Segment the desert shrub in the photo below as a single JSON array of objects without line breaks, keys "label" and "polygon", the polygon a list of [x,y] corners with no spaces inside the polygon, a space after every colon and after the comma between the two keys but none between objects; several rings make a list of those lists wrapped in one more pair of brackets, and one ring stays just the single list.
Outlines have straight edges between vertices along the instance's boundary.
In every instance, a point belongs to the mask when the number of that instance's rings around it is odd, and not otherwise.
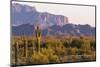
[{"label": "desert shrub", "polygon": [[82,54],[90,55],[92,53],[90,44],[90,40],[84,40],[84,43],[79,50],[78,53],[79,54],[84,55]]},{"label": "desert shrub", "polygon": [[68,57],[66,56],[61,57],[59,59],[61,64],[62,61],[63,62],[68,62]]},{"label": "desert shrub", "polygon": [[81,39],[84,39],[84,37],[82,36],[78,37]]},{"label": "desert shrub", "polygon": [[84,40],[84,43],[81,47],[81,49],[86,50],[84,51],[88,51],[91,50],[90,41],[86,40]]},{"label": "desert shrub", "polygon": [[65,55],[66,51],[65,53],[65,48],[62,46],[58,46],[60,47],[56,47],[55,52],[55,54],[60,55],[58,56],[62,56]]},{"label": "desert shrub", "polygon": [[69,48],[70,46],[69,42],[68,41],[67,39],[66,41],[62,42],[64,46],[64,47]]},{"label": "desert shrub", "polygon": [[14,63],[15,65],[15,54],[13,50],[12,52],[12,61],[11,59],[13,65]]},{"label": "desert shrub", "polygon": [[54,54],[56,52],[52,49],[48,48],[49,49],[43,48],[41,49],[41,53],[47,56]]},{"label": "desert shrub", "polygon": [[90,42],[90,46],[94,49],[96,50],[96,44],[95,40],[91,40]]},{"label": "desert shrub", "polygon": [[57,45],[57,42],[54,40],[55,41],[51,40],[47,40],[46,43],[48,49],[50,46],[51,49],[55,49]]},{"label": "desert shrub", "polygon": [[52,41],[54,40],[50,40],[46,42],[47,48],[54,49],[52,50],[57,51],[64,48],[63,44],[60,40],[56,40]]},{"label": "desert shrub", "polygon": [[83,57],[82,61],[92,61],[96,59],[97,58],[93,55],[83,55]]},{"label": "desert shrub", "polygon": [[91,49],[90,42],[89,40],[85,40],[84,42],[84,46],[83,44],[84,48],[89,49]]},{"label": "desert shrub", "polygon": [[78,55],[74,55],[72,56],[71,57],[71,58],[73,62],[80,61],[80,57]]},{"label": "desert shrub", "polygon": [[73,47],[80,48],[82,48],[80,47],[84,44],[83,40],[77,39],[73,39],[70,45],[73,49]]},{"label": "desert shrub", "polygon": [[67,55],[72,55],[71,48],[67,48],[66,51]]},{"label": "desert shrub", "polygon": [[40,46],[42,48],[47,48],[47,44],[44,42],[42,42]]},{"label": "desert shrub", "polygon": [[49,58],[48,56],[50,63],[58,63],[59,61],[59,57],[56,55],[51,54],[50,56],[49,54]]},{"label": "desert shrub", "polygon": [[74,55],[78,54],[78,50],[75,46],[75,48],[68,48],[66,49],[67,53],[67,55]]},{"label": "desert shrub", "polygon": [[96,51],[92,52],[91,60],[92,58],[92,60],[96,60],[96,52],[94,52]]},{"label": "desert shrub", "polygon": [[35,52],[32,56],[32,63],[35,64],[42,64],[49,63],[49,60],[47,56],[41,53]]},{"label": "desert shrub", "polygon": [[55,51],[54,50],[49,48],[48,49],[44,49],[44,47],[41,51],[42,54],[47,56],[50,63],[55,63],[59,62],[58,57],[55,53]]},{"label": "desert shrub", "polygon": [[78,55],[83,55],[86,51],[82,49],[78,49]]},{"label": "desert shrub", "polygon": [[71,53],[72,51],[72,55],[77,55],[78,51],[78,49],[76,48],[72,48]]}]

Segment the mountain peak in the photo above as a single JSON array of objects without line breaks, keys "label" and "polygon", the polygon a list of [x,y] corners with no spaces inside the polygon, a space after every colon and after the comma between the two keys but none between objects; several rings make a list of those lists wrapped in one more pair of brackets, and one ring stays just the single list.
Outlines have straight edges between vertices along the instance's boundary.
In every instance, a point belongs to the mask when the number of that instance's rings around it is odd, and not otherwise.
[{"label": "mountain peak", "polygon": [[19,12],[23,11],[27,12],[36,11],[36,9],[37,8],[33,7],[26,5],[22,4],[24,5],[17,3],[13,3],[12,6],[12,11]]},{"label": "mountain peak", "polygon": [[40,25],[44,28],[51,27],[49,26],[56,25],[60,25],[60,26],[64,25],[68,23],[68,17],[61,15],[57,15],[46,12],[40,12],[36,10],[36,8],[31,6],[19,4],[20,3],[13,3],[12,6],[12,25],[14,26],[23,24],[27,24],[28,23],[34,25],[32,24],[40,23]]}]

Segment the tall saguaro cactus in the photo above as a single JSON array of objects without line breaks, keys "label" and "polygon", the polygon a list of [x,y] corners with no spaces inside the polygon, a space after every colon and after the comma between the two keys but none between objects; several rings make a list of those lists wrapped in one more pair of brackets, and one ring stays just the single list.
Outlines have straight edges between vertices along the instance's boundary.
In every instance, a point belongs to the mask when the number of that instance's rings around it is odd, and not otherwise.
[{"label": "tall saguaro cactus", "polygon": [[18,42],[15,42],[15,65],[17,65],[18,61]]},{"label": "tall saguaro cactus", "polygon": [[40,47],[41,35],[41,31],[39,27],[40,26],[36,26],[36,32],[35,30],[36,34],[37,44],[37,49],[39,53],[40,51]]},{"label": "tall saguaro cactus", "polygon": [[24,49],[24,55],[27,59],[27,47],[28,43],[27,42],[27,38],[25,37],[25,33],[24,32],[23,37]]}]

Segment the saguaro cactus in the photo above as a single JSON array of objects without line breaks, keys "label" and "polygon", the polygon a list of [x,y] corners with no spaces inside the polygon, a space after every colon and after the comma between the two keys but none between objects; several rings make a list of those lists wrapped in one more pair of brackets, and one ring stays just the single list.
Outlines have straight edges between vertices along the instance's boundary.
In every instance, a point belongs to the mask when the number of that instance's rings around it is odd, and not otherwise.
[{"label": "saguaro cactus", "polygon": [[27,57],[27,44],[28,46],[27,42],[27,38],[25,37],[25,33],[23,33],[22,39],[24,47],[24,57],[28,58]]},{"label": "saguaro cactus", "polygon": [[15,46],[14,44],[15,48],[15,65],[17,65],[18,61],[18,42],[15,42]]},{"label": "saguaro cactus", "polygon": [[38,25],[36,28],[36,32],[35,30],[36,34],[37,44],[37,49],[39,53],[40,51],[40,47],[41,35],[41,31]]}]

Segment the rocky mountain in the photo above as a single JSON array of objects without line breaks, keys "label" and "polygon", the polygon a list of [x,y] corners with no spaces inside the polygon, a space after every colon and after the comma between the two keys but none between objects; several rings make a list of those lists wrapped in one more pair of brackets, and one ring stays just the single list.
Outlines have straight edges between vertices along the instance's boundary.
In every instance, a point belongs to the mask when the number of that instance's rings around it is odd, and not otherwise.
[{"label": "rocky mountain", "polygon": [[81,36],[79,35],[92,36],[90,35],[94,36],[95,34],[95,27],[91,27],[91,26],[87,24],[85,25],[80,25],[70,24],[68,21],[68,17],[66,17],[62,15],[57,15],[46,12],[40,12],[36,10],[36,8],[31,6],[19,4],[17,3],[13,3],[11,8],[12,12],[11,11],[12,20],[11,18],[12,24],[12,35],[23,35],[23,34],[27,35],[31,35],[35,34],[35,26],[36,24],[40,24],[42,33],[43,36],[48,35],[70,35]]},{"label": "rocky mountain", "polygon": [[36,25],[34,24],[40,24],[41,26],[41,27],[45,28],[46,26],[46,28],[51,26],[54,25],[60,25],[60,26],[64,25],[68,23],[68,17],[66,17],[62,15],[57,15],[46,12],[40,12],[36,10],[36,8],[31,6],[19,4],[17,3],[13,3],[12,6],[12,13],[11,11],[12,15],[11,13],[12,19],[11,18],[12,24],[12,26],[17,26],[23,24],[27,24],[34,25],[32,24]]},{"label": "rocky mountain", "polygon": [[[79,36],[83,35],[88,36],[92,36],[90,35],[95,36],[95,27],[91,27],[90,25],[79,25],[71,24],[67,24],[62,26],[56,25],[54,25],[48,28],[41,30],[43,36],[52,35],[68,35]],[[29,35],[35,35],[35,27],[31,25],[27,24],[22,24],[24,25],[14,26],[12,28],[12,35],[24,35],[22,34]]]}]

